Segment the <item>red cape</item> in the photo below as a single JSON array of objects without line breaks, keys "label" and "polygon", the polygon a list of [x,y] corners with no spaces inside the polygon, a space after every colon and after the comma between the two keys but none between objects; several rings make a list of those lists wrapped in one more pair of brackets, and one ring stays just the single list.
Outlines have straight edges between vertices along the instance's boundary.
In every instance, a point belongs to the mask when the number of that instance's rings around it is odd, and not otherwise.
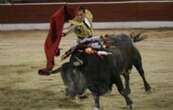
[{"label": "red cape", "polygon": [[47,63],[47,64],[46,68],[39,70],[39,74],[40,73],[42,74],[43,72],[52,70],[52,69],[54,66],[54,58],[55,56],[59,56],[60,52],[59,47],[62,35],[63,28],[64,26],[64,22],[68,20],[73,18],[75,16],[78,9],[78,7],[72,7],[64,6],[62,7],[55,12],[52,16],[50,20],[50,28],[48,34],[48,35],[45,42],[44,47]]},{"label": "red cape", "polygon": [[50,24],[50,28],[48,34],[48,35],[45,42],[44,47],[45,52],[47,60],[47,67],[48,69],[52,69],[54,65],[54,57],[58,51],[61,38],[62,30],[63,30],[64,20],[64,8],[59,9],[56,13],[55,11],[55,13],[51,18]]}]

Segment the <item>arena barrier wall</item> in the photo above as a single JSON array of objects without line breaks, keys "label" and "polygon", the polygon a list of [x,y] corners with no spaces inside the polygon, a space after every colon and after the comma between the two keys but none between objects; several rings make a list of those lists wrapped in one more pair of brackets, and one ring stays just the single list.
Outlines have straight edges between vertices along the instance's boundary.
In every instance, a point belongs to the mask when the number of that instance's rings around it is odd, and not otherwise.
[{"label": "arena barrier wall", "polygon": [[83,2],[67,3],[63,2],[59,3],[37,3],[17,4],[10,4],[0,5],[0,24],[1,28],[5,24],[13,24],[20,23],[24,24],[31,23],[48,23],[50,17],[57,9],[66,4],[68,5],[79,6],[83,6],[89,9],[93,12],[94,16],[94,22],[123,22],[121,23],[126,22],[124,23],[131,22],[169,22],[169,25],[173,27],[172,20],[173,22],[173,1],[124,1],[120,2]]}]

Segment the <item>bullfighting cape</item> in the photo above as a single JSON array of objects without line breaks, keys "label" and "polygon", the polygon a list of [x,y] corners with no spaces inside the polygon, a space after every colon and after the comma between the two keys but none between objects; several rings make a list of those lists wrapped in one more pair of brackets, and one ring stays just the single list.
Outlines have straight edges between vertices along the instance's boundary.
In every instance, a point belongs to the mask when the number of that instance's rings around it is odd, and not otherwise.
[{"label": "bullfighting cape", "polygon": [[46,68],[42,69],[39,70],[39,74],[45,74],[54,67],[54,58],[55,56],[59,56],[60,52],[59,47],[62,35],[63,28],[64,26],[64,22],[70,19],[73,19],[75,16],[78,9],[78,7],[66,6],[64,6],[62,7],[55,12],[51,17],[50,22],[50,26],[48,34],[46,40],[44,44],[44,49],[46,57],[47,64]]}]

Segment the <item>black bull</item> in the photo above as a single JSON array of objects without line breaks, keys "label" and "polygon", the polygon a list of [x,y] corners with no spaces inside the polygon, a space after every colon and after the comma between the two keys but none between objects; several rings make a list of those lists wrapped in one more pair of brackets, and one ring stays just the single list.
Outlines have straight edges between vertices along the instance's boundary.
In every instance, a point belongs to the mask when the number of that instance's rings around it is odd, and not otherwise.
[{"label": "black bull", "polygon": [[[96,108],[100,108],[99,100],[99,96],[103,95],[105,93],[112,88],[112,86],[114,83],[117,87],[120,94],[125,98],[128,108],[132,108],[132,100],[129,98],[128,93],[130,92],[129,81],[129,72],[132,68],[132,66],[135,66],[143,80],[145,89],[146,91],[150,91],[151,87],[150,86],[147,82],[144,75],[144,71],[142,66],[141,57],[140,53],[134,45],[133,42],[135,42],[143,40],[143,37],[140,37],[140,34],[131,37],[131,38],[127,35],[125,34],[113,35],[115,34],[109,36],[107,40],[109,47],[107,51],[111,52],[112,54],[110,55],[99,57],[96,55],[87,55],[83,53],[76,51],[73,53],[70,59],[70,62],[63,64],[61,67],[54,71],[54,72],[61,71],[61,73],[64,83],[66,87],[66,94],[71,96],[75,96],[81,94],[88,88],[92,93],[94,97]],[[83,61],[83,65],[78,67],[74,66],[73,62],[79,61],[79,59]],[[124,89],[122,81],[120,77],[120,73],[124,76],[125,80],[126,89]]]}]

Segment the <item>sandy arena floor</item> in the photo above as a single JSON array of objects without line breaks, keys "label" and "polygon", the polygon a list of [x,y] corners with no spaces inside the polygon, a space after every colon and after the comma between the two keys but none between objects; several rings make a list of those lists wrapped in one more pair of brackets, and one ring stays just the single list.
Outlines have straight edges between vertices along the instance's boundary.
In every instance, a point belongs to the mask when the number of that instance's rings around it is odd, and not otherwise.
[{"label": "sandy arena floor", "polygon": [[[14,32],[0,32],[0,110],[91,110],[93,106],[92,96],[90,95],[88,99],[82,100],[78,103],[65,97],[64,94],[64,87],[61,79],[59,74],[55,74],[50,76],[39,76],[36,71],[41,68],[45,67],[45,59],[44,55],[43,46],[44,41],[48,31],[21,31]],[[134,110],[173,110],[173,29],[165,30],[167,29],[143,30],[131,30],[96,30],[96,35],[107,33],[124,32],[143,32],[144,35],[149,36],[146,40],[136,44],[142,55],[143,59],[143,63],[146,74],[147,79],[152,87],[152,94],[145,94],[142,81],[134,68],[131,77],[131,84],[132,92],[131,96],[134,102]],[[124,110],[125,105],[125,101],[118,93],[116,89],[114,89],[111,96],[106,96],[102,97],[101,103],[105,110]],[[73,34],[72,34],[62,39],[61,47],[63,48],[62,53],[70,47],[75,42],[75,38]],[[58,66],[62,63],[59,58],[56,58],[56,66]]]}]

